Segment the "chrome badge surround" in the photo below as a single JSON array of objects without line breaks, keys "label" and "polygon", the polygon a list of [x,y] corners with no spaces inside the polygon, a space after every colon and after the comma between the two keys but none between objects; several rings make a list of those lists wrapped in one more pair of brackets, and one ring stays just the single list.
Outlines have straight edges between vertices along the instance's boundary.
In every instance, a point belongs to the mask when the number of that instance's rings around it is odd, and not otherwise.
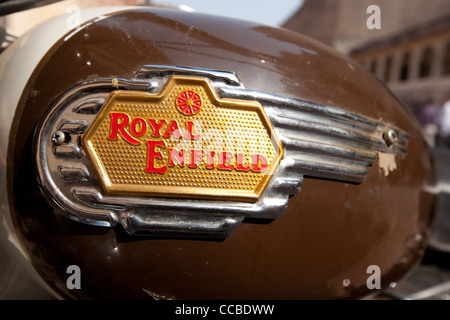
[{"label": "chrome badge surround", "polygon": [[[129,234],[140,235],[224,238],[229,237],[245,218],[276,219],[285,213],[290,197],[300,192],[304,176],[360,183],[366,179],[368,167],[376,162],[380,152],[404,158],[409,137],[406,133],[387,124],[333,107],[322,105],[299,99],[246,89],[234,73],[215,70],[165,66],[143,66],[133,79],[101,79],[84,82],[63,95],[54,105],[38,126],[35,136],[35,164],[39,185],[50,200],[69,218],[85,224],[112,227],[120,223]],[[178,198],[152,197],[136,194],[109,194],[104,191],[94,168],[81,143],[82,137],[96,118],[109,95],[116,90],[128,90],[156,93],[160,92],[170,78],[175,75],[190,76],[208,79],[216,95],[222,99],[235,99],[260,102],[282,145],[283,157],[260,197],[255,202],[221,199]],[[58,139],[58,133],[63,133],[64,138]]]}]

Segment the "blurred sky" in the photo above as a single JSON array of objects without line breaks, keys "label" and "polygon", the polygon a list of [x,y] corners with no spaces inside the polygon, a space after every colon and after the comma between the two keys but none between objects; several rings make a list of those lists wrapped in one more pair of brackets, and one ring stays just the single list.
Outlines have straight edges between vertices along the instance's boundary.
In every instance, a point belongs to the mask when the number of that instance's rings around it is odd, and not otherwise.
[{"label": "blurred sky", "polygon": [[221,15],[259,22],[266,25],[274,26],[278,26],[288,19],[291,15],[297,11],[303,3],[303,0],[224,0],[220,1],[214,0],[155,0],[154,3],[171,4],[180,4],[188,6],[197,11],[201,12]]}]

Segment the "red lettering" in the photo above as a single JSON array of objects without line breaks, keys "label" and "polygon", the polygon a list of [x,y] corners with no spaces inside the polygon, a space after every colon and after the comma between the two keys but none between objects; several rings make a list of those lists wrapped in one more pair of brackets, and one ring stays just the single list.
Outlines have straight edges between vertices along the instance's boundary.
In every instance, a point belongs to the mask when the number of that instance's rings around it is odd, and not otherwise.
[{"label": "red lettering", "polygon": [[148,121],[152,127],[153,129],[153,131],[152,136],[156,137],[160,137],[160,131],[161,127],[167,122],[163,119],[161,120],[157,123],[155,119],[149,119]]},{"label": "red lettering", "polygon": [[187,121],[187,131],[186,138],[189,139],[194,140],[198,140],[201,136],[201,134],[194,135],[193,132],[193,127],[194,123],[189,121],[188,123]]},{"label": "red lettering", "polygon": [[166,145],[164,141],[153,141],[151,140],[147,142],[148,146],[147,159],[147,168],[144,170],[147,172],[154,173],[158,173],[162,174],[166,172],[167,168],[166,166],[160,167],[155,167],[154,159],[163,159],[163,156],[161,152],[156,152],[155,150],[157,146],[162,147],[166,147]]},{"label": "red lettering", "polygon": [[263,156],[259,154],[254,154],[253,157],[253,166],[252,171],[257,172],[262,172],[266,170],[267,168],[267,159]]},{"label": "red lettering", "polygon": [[184,166],[184,152],[183,148],[182,150],[178,152],[178,150],[174,149],[169,149],[169,161],[168,166],[170,167],[174,167],[175,165],[174,161],[172,160],[177,160],[178,165],[183,166]]},{"label": "red lettering", "polygon": [[123,138],[128,142],[131,144],[136,145],[140,145],[141,143],[140,141],[133,138],[131,136],[125,129],[129,124],[130,120],[130,118],[127,114],[123,113],[110,113],[111,121],[111,129],[109,137],[108,135],[108,140],[117,140],[118,138],[118,134],[120,133]]},{"label": "red lettering", "polygon": [[[208,151],[198,149],[194,150],[190,150],[190,159],[186,161],[187,150],[168,149],[169,154],[168,161],[163,165],[158,167],[154,164],[159,160],[164,160],[163,152],[157,148],[167,148],[165,141],[153,140],[147,141],[147,162],[145,172],[164,174],[168,167],[173,167],[178,166],[183,167],[188,164],[190,168],[196,169],[205,162],[206,169],[216,169],[230,171],[234,169],[237,171],[246,172],[250,171],[257,172],[265,172],[268,168],[268,161],[266,157],[260,154],[253,154],[250,158],[249,164],[246,160],[250,157],[244,153],[240,153]],[[161,131],[166,122],[163,118],[159,120],[151,119],[146,120],[138,117],[131,120],[130,116],[126,113],[112,112],[110,115],[111,122],[108,140],[118,140],[120,137],[129,143],[135,145],[139,145],[143,143],[135,138],[144,136],[150,126],[152,128],[152,137],[159,137],[168,138],[173,137],[178,138],[182,137],[178,122],[175,120],[170,121],[163,135]],[[186,138],[192,140],[201,139],[201,134],[194,134],[194,122],[186,121]]]},{"label": "red lettering", "polygon": [[232,160],[233,154],[230,152],[220,152],[219,155],[219,162],[218,169],[223,170],[233,170],[234,166],[233,164],[228,164],[233,161]]},{"label": "red lettering", "polygon": [[207,162],[207,166],[205,166],[209,169],[213,169],[215,168],[214,161],[215,151],[212,151],[208,152]]},{"label": "red lettering", "polygon": [[181,135],[178,124],[174,119],[173,121],[171,121],[164,135],[165,138],[170,138],[172,135],[173,134],[175,138],[181,138]]},{"label": "red lettering", "polygon": [[137,137],[144,135],[147,129],[147,124],[145,120],[141,118],[136,118],[132,120],[130,126],[130,130],[133,135]]},{"label": "red lettering", "polygon": [[249,171],[251,167],[249,165],[245,166],[243,165],[244,159],[244,154],[242,153],[238,153],[237,155],[237,159],[236,170],[241,171]]},{"label": "red lettering", "polygon": [[204,152],[203,150],[191,150],[191,161],[189,165],[190,168],[196,168],[198,167],[198,163],[199,161],[202,162],[202,160]]}]

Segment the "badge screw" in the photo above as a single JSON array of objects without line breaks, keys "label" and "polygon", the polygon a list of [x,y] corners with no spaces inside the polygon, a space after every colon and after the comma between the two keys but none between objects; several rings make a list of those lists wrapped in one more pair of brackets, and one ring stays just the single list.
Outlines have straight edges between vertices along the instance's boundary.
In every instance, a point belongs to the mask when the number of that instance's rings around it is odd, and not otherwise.
[{"label": "badge screw", "polygon": [[53,134],[51,139],[54,144],[60,146],[58,145],[62,145],[66,140],[66,136],[64,132],[59,130],[60,131],[57,131]]},{"label": "badge screw", "polygon": [[383,137],[387,145],[390,146],[394,144],[398,141],[398,137],[397,133],[394,129],[390,129],[385,132],[384,131]]}]

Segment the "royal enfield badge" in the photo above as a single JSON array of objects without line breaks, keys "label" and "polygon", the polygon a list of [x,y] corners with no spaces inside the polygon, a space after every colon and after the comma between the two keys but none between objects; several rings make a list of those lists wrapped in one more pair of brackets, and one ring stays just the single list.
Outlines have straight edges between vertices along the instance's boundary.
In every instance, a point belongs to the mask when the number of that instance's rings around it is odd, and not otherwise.
[{"label": "royal enfield badge", "polygon": [[208,79],[190,76],[172,76],[164,87],[158,94],[135,91],[113,91],[106,101],[101,111],[82,139],[86,151],[94,166],[106,192],[117,194],[138,194],[163,197],[171,196],[180,197],[226,199],[237,199],[249,201],[257,201],[278,165],[282,156],[282,148],[262,107],[259,102],[233,99],[219,99]]},{"label": "royal enfield badge", "polygon": [[230,236],[244,219],[277,219],[286,211],[290,197],[301,191],[304,176],[356,183],[362,183],[366,178],[369,166],[374,165],[381,154],[389,158],[404,157],[408,140],[406,133],[385,123],[345,111],[338,108],[286,96],[247,89],[234,72],[196,68],[151,65],[140,68],[132,79],[104,78],[87,80],[73,87],[56,101],[37,128],[35,139],[35,162],[39,184],[61,213],[76,221],[92,225],[112,227],[120,223],[128,233],[142,235],[225,238]]}]

